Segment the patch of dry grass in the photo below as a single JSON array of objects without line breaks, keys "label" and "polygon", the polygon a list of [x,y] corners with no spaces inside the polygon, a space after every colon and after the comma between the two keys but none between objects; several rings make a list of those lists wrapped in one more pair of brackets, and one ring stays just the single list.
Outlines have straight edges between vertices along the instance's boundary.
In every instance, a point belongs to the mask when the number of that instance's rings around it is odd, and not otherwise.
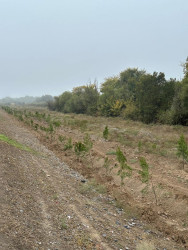
[{"label": "patch of dry grass", "polygon": [[156,249],[153,243],[145,241],[140,243],[136,246],[136,250],[155,250]]}]

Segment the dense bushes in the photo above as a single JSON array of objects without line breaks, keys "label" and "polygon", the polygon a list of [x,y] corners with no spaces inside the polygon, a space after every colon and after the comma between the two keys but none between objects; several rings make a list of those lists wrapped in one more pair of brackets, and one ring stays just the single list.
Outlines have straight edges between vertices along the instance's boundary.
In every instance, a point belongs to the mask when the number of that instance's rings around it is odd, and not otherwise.
[{"label": "dense bushes", "polygon": [[61,95],[57,97],[55,97],[55,101],[53,102],[49,102],[48,106],[50,110],[55,110],[66,113],[78,113],[92,115],[96,113],[98,108],[98,105],[99,93],[97,89],[96,84],[91,84],[86,86],[82,86],[74,88],[72,92],[65,92]]},{"label": "dense bushes", "polygon": [[120,116],[126,119],[130,119],[142,121],[145,123],[153,123],[157,122],[171,124],[177,124],[188,125],[188,58],[184,66],[184,77],[181,82],[174,79],[166,80],[164,73],[159,73],[155,72],[152,74],[146,73],[146,71],[135,68],[129,68],[122,72],[121,72],[119,76],[107,78],[102,84],[99,92],[96,83],[92,84],[75,88],[74,88],[72,92],[65,92],[61,95],[55,98],[54,102],[49,102],[48,106],[50,110],[55,110],[66,113],[76,113],[92,115],[115,116],[113,117]]}]

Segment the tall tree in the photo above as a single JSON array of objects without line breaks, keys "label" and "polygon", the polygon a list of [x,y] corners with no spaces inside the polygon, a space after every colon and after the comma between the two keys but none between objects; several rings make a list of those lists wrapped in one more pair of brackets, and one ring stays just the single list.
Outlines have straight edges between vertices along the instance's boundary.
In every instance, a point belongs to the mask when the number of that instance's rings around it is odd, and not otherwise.
[{"label": "tall tree", "polygon": [[149,74],[142,76],[140,80],[137,85],[136,96],[136,100],[139,113],[139,119],[146,123],[155,122],[157,119],[157,115],[161,107],[162,102],[161,95],[161,90],[163,86],[164,86],[166,82],[164,73],[159,73],[154,72],[153,75]]},{"label": "tall tree", "polygon": [[186,61],[183,65],[184,77],[180,83],[179,81],[176,85],[176,89],[172,105],[170,110],[171,114],[172,123],[175,124],[177,124],[188,125],[188,57]]}]

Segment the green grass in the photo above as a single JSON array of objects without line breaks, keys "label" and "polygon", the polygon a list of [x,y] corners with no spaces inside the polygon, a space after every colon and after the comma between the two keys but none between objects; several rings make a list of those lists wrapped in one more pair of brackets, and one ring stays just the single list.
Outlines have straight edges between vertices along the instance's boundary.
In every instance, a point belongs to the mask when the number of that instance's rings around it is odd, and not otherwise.
[{"label": "green grass", "polygon": [[106,152],[106,155],[116,155],[116,151],[108,151],[110,152]]},{"label": "green grass", "polygon": [[65,219],[62,218],[61,221],[60,226],[61,230],[67,229],[68,227],[66,223]]},{"label": "green grass", "polygon": [[0,134],[0,141],[2,141],[8,143],[8,144],[13,146],[19,149],[29,152],[36,153],[35,151],[30,148],[26,146],[21,144],[14,140],[9,138],[6,136],[2,134]]},{"label": "green grass", "polygon": [[134,164],[138,162],[138,160],[136,159],[131,159],[129,160],[131,164]]}]

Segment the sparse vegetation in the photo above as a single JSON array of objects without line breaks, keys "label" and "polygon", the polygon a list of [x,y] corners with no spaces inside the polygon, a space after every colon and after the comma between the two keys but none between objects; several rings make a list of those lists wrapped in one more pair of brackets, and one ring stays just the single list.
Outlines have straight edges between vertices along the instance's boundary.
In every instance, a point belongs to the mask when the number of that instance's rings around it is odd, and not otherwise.
[{"label": "sparse vegetation", "polygon": [[118,163],[119,161],[119,166],[115,165],[115,168],[119,168],[118,172],[117,173],[118,177],[119,175],[121,179],[121,185],[125,184],[124,183],[124,178],[127,177],[125,176],[130,177],[132,173],[132,168],[127,164],[127,160],[125,156],[122,151],[121,151],[119,147],[118,147],[116,151],[116,156]]},{"label": "sparse vegetation", "polygon": [[94,249],[94,244],[91,240],[89,235],[83,234],[78,235],[76,237],[76,241],[79,247],[83,248],[81,249],[86,249],[91,250],[89,249]]},{"label": "sparse vegetation", "polygon": [[65,137],[61,135],[60,134],[58,138],[60,142],[63,142],[65,139]]},{"label": "sparse vegetation", "polygon": [[185,140],[184,135],[181,135],[178,142],[178,151],[177,153],[178,157],[182,157],[182,160],[183,170],[184,168],[185,163],[188,159],[188,146]]},{"label": "sparse vegetation", "polygon": [[92,193],[92,192],[96,192],[101,194],[106,193],[106,189],[105,186],[101,185],[102,184],[97,183],[95,179],[93,179],[81,185],[79,190],[81,194]]},{"label": "sparse vegetation", "polygon": [[140,140],[138,143],[138,150],[140,154],[142,148],[142,144]]},{"label": "sparse vegetation", "polygon": [[35,151],[30,148],[26,146],[21,144],[14,140],[9,138],[6,136],[2,134],[0,134],[0,141],[6,142],[7,143],[19,149],[30,152],[35,153],[36,153]]},{"label": "sparse vegetation", "polygon": [[[170,178],[174,178],[173,170],[170,170],[169,164],[177,163],[177,142],[180,134],[184,134],[185,143],[187,138],[187,132],[186,127],[177,126],[146,125],[139,122],[133,122],[129,120],[124,121],[120,118],[108,118],[96,117],[94,120],[93,117],[83,115],[61,114],[44,110],[15,108],[9,107],[7,109],[9,113],[19,120],[19,116],[22,115],[24,124],[28,125],[32,129],[36,131],[42,141],[60,156],[65,157],[72,167],[92,177],[97,175],[97,180],[111,188],[114,185],[115,192],[125,193],[129,196],[135,194],[140,202],[144,201],[154,206],[153,195],[155,196],[155,203],[161,207],[165,207],[167,203],[173,201],[177,204],[175,197],[174,191],[168,189],[165,183],[160,178],[160,187],[157,177],[164,172],[165,179],[168,175]],[[96,188],[94,184],[87,182],[80,186],[80,192],[88,195],[100,192],[106,192],[103,185]],[[104,129],[100,124],[109,124],[110,128],[110,143],[101,139],[101,135],[103,135]],[[181,175],[176,178],[176,184],[187,185],[187,179]],[[117,196],[119,200],[115,201],[125,205],[126,201],[121,196]],[[140,162],[141,153],[147,158],[147,163],[145,158]],[[181,222],[181,226],[185,228],[188,222],[184,220],[185,224]],[[132,205],[129,211],[125,211],[132,216]],[[178,165],[173,164],[173,168],[178,171]],[[59,198],[53,197],[54,202],[59,202]],[[54,121],[59,121],[59,127],[54,124]],[[103,178],[104,171],[100,172],[102,168],[105,169],[105,178]],[[138,171],[142,182],[139,181]],[[34,126],[38,123],[37,130]],[[162,158],[165,163],[163,168]],[[153,175],[150,173],[153,167]],[[139,161],[141,169],[139,172]],[[77,163],[78,157],[80,161]],[[155,172],[159,169],[159,173]],[[92,163],[92,168],[89,164]]]},{"label": "sparse vegetation", "polygon": [[108,157],[106,157],[105,156],[104,163],[103,167],[105,168],[106,172],[107,175],[110,171],[110,161]]},{"label": "sparse vegetation", "polygon": [[142,170],[139,171],[139,173],[141,176],[142,182],[144,183],[148,183],[149,181],[149,167],[145,159],[146,158],[141,157],[143,158],[140,158],[140,165],[142,169]]},{"label": "sparse vegetation", "polygon": [[110,151],[105,154],[107,155],[116,155],[116,151]]},{"label": "sparse vegetation", "polygon": [[139,173],[141,176],[141,178],[142,182],[147,184],[145,188],[142,191],[142,193],[145,193],[148,188],[148,185],[151,183],[152,190],[155,198],[156,205],[158,204],[157,195],[156,196],[155,186],[153,185],[152,176],[149,172],[149,166],[144,157],[141,157],[140,160],[140,165],[142,169],[142,170],[139,171]]},{"label": "sparse vegetation", "polygon": [[140,242],[138,245],[137,243],[136,250],[155,250],[156,249],[153,243],[145,241],[144,242]]},{"label": "sparse vegetation", "polygon": [[64,151],[69,150],[73,148],[72,139],[73,138],[69,138],[65,144],[64,147]]},{"label": "sparse vegetation", "polygon": [[60,224],[61,231],[62,230],[64,230],[68,228],[67,224],[66,223],[65,219],[62,218]]}]

